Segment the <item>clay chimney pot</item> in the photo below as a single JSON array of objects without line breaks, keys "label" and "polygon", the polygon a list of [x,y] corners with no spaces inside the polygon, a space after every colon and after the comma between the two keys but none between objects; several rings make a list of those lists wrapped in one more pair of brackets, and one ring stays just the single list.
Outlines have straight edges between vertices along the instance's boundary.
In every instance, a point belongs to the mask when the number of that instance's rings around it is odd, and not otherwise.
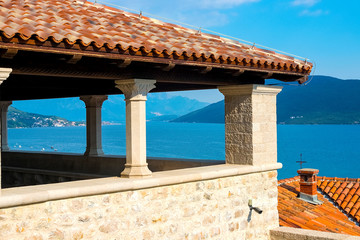
[{"label": "clay chimney pot", "polygon": [[303,168],[305,169],[300,169],[297,171],[300,177],[300,189],[299,198],[305,201],[315,204],[321,204],[321,203],[317,198],[317,178],[316,176],[319,172],[319,170],[315,169]]}]

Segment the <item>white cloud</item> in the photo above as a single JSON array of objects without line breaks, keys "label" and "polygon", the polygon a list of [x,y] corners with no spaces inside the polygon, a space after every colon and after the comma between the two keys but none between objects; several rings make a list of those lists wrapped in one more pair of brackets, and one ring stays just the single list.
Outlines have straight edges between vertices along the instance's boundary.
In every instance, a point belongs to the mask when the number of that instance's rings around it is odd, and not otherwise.
[{"label": "white cloud", "polygon": [[320,2],[322,0],[294,0],[292,3],[292,5],[297,6],[309,6],[309,7],[314,5]]},{"label": "white cloud", "polygon": [[314,16],[326,15],[330,13],[327,11],[325,11],[320,9],[318,10],[311,11],[309,10],[304,10],[299,14],[302,16],[313,16],[316,17]]}]

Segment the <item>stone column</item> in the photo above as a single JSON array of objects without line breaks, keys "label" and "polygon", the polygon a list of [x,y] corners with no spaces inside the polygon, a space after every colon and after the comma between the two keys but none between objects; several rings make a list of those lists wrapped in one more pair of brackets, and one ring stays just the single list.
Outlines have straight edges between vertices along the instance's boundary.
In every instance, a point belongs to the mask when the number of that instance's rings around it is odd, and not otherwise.
[{"label": "stone column", "polygon": [[80,99],[85,102],[86,108],[86,121],[87,141],[87,145],[86,150],[84,154],[86,156],[98,156],[104,154],[102,147],[102,143],[101,122],[102,124],[101,115],[101,110],[103,102],[109,98],[103,95],[93,95],[91,96],[81,96]]},{"label": "stone column", "polygon": [[229,164],[255,165],[263,165],[277,162],[277,141],[276,118],[276,95],[281,91],[282,87],[273,86],[257,85],[244,85],[226,86],[218,87],[219,91],[225,95],[225,141],[226,163]]},{"label": "stone column", "polygon": [[139,178],[151,176],[151,172],[148,167],[146,156],[146,101],[148,92],[155,87],[156,80],[134,79],[128,80],[118,80],[115,82],[117,87],[124,93],[126,104],[126,160],[125,169],[121,174],[122,177],[131,178]]},{"label": "stone column", "polygon": [[8,145],[8,131],[7,118],[8,108],[12,103],[12,101],[0,101],[0,109],[1,127],[1,149],[7,151],[11,150],[10,149]]},{"label": "stone column", "polygon": [[[10,68],[0,68],[0,85],[7,79],[12,71],[12,69]],[[1,148],[1,144],[0,147],[0,190],[1,190],[1,153],[2,149]],[[2,129],[1,129],[3,126],[2,122],[2,118],[0,116],[0,142],[1,140],[1,135]],[[1,191],[0,191],[0,195],[1,195]]]}]

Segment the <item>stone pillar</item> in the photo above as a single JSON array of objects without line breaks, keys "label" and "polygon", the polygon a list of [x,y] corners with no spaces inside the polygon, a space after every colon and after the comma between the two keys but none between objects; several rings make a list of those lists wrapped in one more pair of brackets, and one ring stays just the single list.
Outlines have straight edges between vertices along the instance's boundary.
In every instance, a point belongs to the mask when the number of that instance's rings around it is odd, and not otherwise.
[{"label": "stone pillar", "polygon": [[277,162],[277,141],[276,118],[276,95],[280,92],[282,88],[276,86],[252,85],[244,85],[226,86],[218,87],[219,91],[225,95],[225,141],[226,163],[229,164],[255,165],[263,165]]},{"label": "stone pillar", "polygon": [[[12,69],[10,68],[0,68],[0,85],[7,79],[12,71]],[[2,149],[1,148],[1,144],[0,147],[0,190],[1,190],[1,153]],[[2,118],[0,116],[0,140],[1,142],[2,129],[1,129],[3,126],[2,122]],[[0,195],[1,195],[1,191],[0,191]]]},{"label": "stone pillar", "polygon": [[12,103],[12,101],[0,101],[0,109],[1,127],[1,150],[9,151],[10,149],[8,145],[8,131],[7,118],[8,108]]},{"label": "stone pillar", "polygon": [[81,96],[80,99],[85,102],[86,108],[86,121],[87,141],[87,145],[86,150],[84,154],[86,156],[98,156],[104,154],[102,147],[102,143],[101,122],[102,124],[101,115],[101,110],[103,102],[109,98],[103,95],[94,95],[92,96]]},{"label": "stone pillar", "polygon": [[148,167],[146,156],[146,101],[148,92],[155,87],[156,80],[134,79],[128,80],[118,80],[115,82],[117,87],[124,93],[126,104],[126,160],[125,169],[121,174],[122,177],[131,178],[139,178],[151,176],[151,172]]}]

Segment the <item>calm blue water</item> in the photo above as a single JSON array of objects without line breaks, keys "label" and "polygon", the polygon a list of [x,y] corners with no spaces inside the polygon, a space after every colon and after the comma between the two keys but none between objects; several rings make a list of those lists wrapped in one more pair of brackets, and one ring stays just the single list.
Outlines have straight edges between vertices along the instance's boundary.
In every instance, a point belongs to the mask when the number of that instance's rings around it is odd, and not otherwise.
[{"label": "calm blue water", "polygon": [[[360,151],[359,147],[360,141],[360,125],[278,125],[278,161],[284,164],[283,169],[279,171],[279,179],[297,175],[296,171],[299,167],[298,162],[300,153],[303,153],[303,160],[308,162],[302,166],[320,169],[321,176],[352,177],[360,178]],[[147,122],[147,156],[220,160],[225,159],[224,142],[224,124],[177,123],[155,122]],[[43,128],[21,129],[9,129],[9,148],[16,150],[50,151],[84,153],[86,145],[86,127],[70,127],[68,128]],[[125,155],[125,125],[114,125],[112,126],[103,126],[103,149],[106,154],[112,154]]]}]

